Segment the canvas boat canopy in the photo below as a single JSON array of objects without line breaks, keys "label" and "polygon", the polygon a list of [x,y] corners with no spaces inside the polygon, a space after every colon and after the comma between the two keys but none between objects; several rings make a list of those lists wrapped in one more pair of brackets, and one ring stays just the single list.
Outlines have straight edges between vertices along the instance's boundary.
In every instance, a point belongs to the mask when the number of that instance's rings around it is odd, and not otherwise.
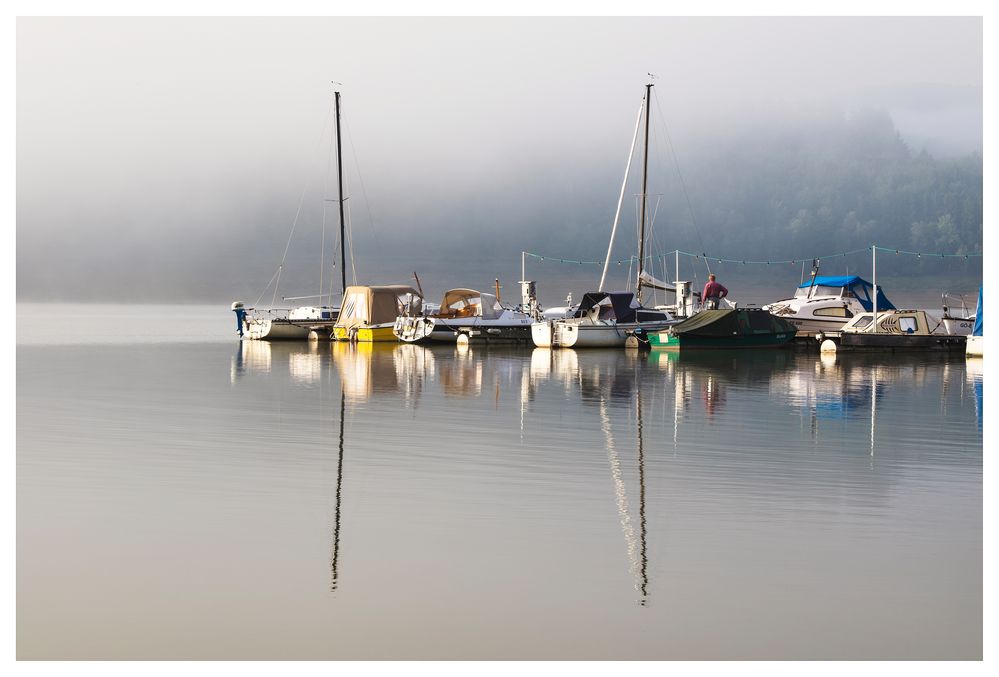
[{"label": "canvas boat canopy", "polygon": [[676,335],[688,334],[707,337],[727,337],[749,335],[764,333],[797,333],[795,327],[786,321],[763,310],[751,309],[710,309],[701,311],[673,327],[669,330]]},{"label": "canvas boat canopy", "polygon": [[340,315],[335,326],[350,329],[357,327],[393,323],[408,308],[411,313],[419,313],[422,308],[422,298],[417,290],[405,285],[389,285],[387,286],[351,286],[346,289]]},{"label": "canvas boat canopy", "polygon": [[456,318],[479,317],[483,319],[497,319],[503,311],[502,306],[494,295],[480,292],[472,289],[456,288],[445,292],[440,309],[436,316],[443,318]]},{"label": "canvas boat canopy", "polygon": [[980,287],[977,304],[976,314],[972,334],[974,336],[983,336],[983,289],[981,285]]},{"label": "canvas boat canopy", "polygon": [[[813,279],[800,285],[796,297],[841,295],[841,293],[856,298],[863,308],[867,311],[873,311],[873,304],[871,292],[873,285],[858,276],[817,276]],[[878,310],[895,310],[896,308],[884,295],[880,287],[877,292],[877,302]],[[814,287],[814,292],[808,293]]]},{"label": "canvas boat canopy", "polygon": [[[584,296],[573,316],[577,318],[586,317],[590,310],[599,305],[605,306],[600,312],[599,319],[614,319],[621,324],[635,321],[637,304],[634,304],[634,294],[630,292],[588,292]],[[609,304],[602,303],[609,300]]]}]

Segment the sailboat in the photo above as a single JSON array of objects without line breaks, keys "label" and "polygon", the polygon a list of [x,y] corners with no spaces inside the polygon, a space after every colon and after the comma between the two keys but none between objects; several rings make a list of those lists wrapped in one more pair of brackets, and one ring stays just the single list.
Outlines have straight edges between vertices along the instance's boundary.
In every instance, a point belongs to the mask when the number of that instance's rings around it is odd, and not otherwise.
[{"label": "sailboat", "polygon": [[[243,339],[285,339],[329,338],[332,328],[340,315],[340,308],[323,303],[325,297],[330,302],[329,295],[320,293],[316,296],[295,297],[287,300],[298,300],[308,298],[319,298],[319,306],[303,306],[287,309],[260,309],[249,307],[238,301],[232,304],[231,309],[236,314],[238,335]],[[339,213],[341,262],[341,300],[346,290],[345,231],[340,113],[340,91],[335,91],[335,113],[336,159]],[[275,277],[275,296],[284,262],[283,258]],[[320,291],[324,285],[320,276]]]},{"label": "sailboat", "polygon": [[[582,301],[571,317],[532,323],[531,329],[533,343],[539,347],[623,347],[631,336],[657,332],[678,321],[666,311],[642,307],[641,301],[642,289],[648,284],[644,269],[648,178],[648,157],[651,85],[646,84],[646,93],[640,108],[613,226],[603,271],[598,290],[584,294]],[[640,220],[636,285],[637,295],[628,291],[603,291],[607,271],[640,124],[644,113],[645,124],[642,190],[640,205]]]}]

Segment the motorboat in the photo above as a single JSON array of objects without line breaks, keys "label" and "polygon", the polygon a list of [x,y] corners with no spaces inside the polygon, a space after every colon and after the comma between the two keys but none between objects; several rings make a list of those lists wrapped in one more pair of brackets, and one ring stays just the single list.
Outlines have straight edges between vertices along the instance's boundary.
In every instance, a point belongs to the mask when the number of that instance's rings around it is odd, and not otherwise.
[{"label": "motorboat", "polygon": [[486,342],[530,342],[532,318],[525,313],[504,307],[495,295],[466,288],[455,288],[445,292],[439,308],[436,312],[419,315],[400,315],[395,322],[393,333],[399,340],[410,343],[429,341],[453,343],[457,341]]},{"label": "motorboat", "polygon": [[677,350],[698,349],[742,349],[779,348],[789,345],[798,331],[791,323],[760,308],[739,308],[735,309],[706,309],[664,330],[649,335],[649,345],[655,349]]},{"label": "motorboat", "polygon": [[873,285],[858,276],[820,276],[813,273],[811,280],[800,285],[791,298],[764,305],[763,309],[787,321],[797,329],[798,336],[802,336],[839,331],[852,319],[859,314],[873,311],[875,299],[879,311],[895,310],[895,306],[885,297],[882,290],[878,288],[875,297]]},{"label": "motorboat", "polygon": [[342,309],[333,328],[331,338],[340,341],[369,342],[397,341],[394,331],[396,320],[400,315],[413,315],[421,313],[422,303],[422,295],[415,289],[406,285],[387,285],[383,286],[349,286],[345,291]]},{"label": "motorboat", "polygon": [[966,336],[950,334],[942,320],[924,310],[916,309],[894,309],[886,311],[867,312],[856,315],[837,333],[822,335],[821,351],[869,349],[878,350],[966,350]]}]

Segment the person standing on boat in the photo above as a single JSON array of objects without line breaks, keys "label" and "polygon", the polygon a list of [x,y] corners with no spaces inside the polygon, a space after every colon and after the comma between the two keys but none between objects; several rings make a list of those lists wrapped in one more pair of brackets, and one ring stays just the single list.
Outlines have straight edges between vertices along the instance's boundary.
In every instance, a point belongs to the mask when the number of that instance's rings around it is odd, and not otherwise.
[{"label": "person standing on boat", "polygon": [[714,274],[710,274],[708,281],[705,285],[702,292],[702,300],[705,309],[717,309],[720,299],[725,298],[729,291],[722,285],[716,281]]}]

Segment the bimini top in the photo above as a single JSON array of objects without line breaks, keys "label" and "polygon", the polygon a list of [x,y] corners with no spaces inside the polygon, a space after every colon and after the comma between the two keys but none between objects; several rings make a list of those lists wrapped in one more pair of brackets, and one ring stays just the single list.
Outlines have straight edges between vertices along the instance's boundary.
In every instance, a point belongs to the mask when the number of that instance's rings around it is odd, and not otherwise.
[{"label": "bimini top", "polygon": [[[633,304],[635,295],[631,292],[588,292],[584,296],[573,316],[577,318],[585,317],[591,309],[605,300],[609,300],[613,314],[613,319],[620,323],[626,323],[635,321],[637,304]],[[601,312],[601,319],[609,319],[604,317],[605,313]]]},{"label": "bimini top", "polygon": [[404,307],[408,304],[411,312],[418,313],[422,307],[422,298],[417,290],[405,285],[390,285],[386,286],[351,286],[345,290],[342,308],[335,326],[349,329],[359,326],[393,323],[397,317],[403,313]]},{"label": "bimini top", "polygon": [[463,288],[456,288],[445,292],[440,309],[436,316],[444,319],[457,318],[480,317],[484,319],[496,319],[504,310],[494,295],[480,292],[476,290]]},{"label": "bimini top", "polygon": [[[814,281],[810,280],[800,285],[798,289],[806,289],[813,286],[822,287],[845,288],[856,298],[866,311],[873,311],[873,304],[870,292],[874,285],[857,276],[815,276]],[[877,292],[877,300],[878,310],[895,310],[896,308],[884,295],[880,287]]]}]

